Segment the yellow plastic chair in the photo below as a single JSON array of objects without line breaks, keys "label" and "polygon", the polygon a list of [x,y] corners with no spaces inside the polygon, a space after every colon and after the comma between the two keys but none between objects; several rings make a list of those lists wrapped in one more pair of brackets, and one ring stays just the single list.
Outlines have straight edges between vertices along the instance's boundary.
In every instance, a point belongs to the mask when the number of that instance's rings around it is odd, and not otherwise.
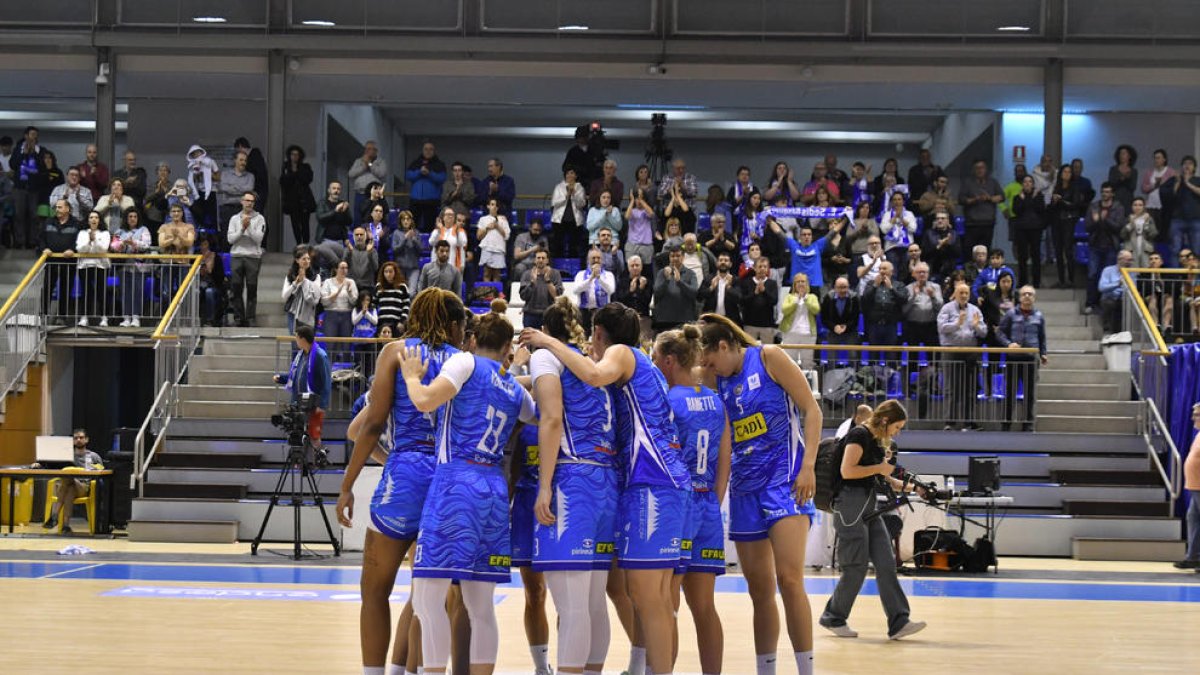
[{"label": "yellow plastic chair", "polygon": [[[95,533],[97,498],[97,482],[93,478],[89,483],[87,494],[80,497],[76,497],[70,507],[63,507],[73,509],[74,505],[85,504],[90,535]],[[50,518],[53,505],[57,500],[57,489],[60,478],[54,478],[48,481],[44,521]],[[85,469],[78,467],[68,467],[63,471],[85,473]],[[64,522],[69,522],[70,511],[68,511]]]}]

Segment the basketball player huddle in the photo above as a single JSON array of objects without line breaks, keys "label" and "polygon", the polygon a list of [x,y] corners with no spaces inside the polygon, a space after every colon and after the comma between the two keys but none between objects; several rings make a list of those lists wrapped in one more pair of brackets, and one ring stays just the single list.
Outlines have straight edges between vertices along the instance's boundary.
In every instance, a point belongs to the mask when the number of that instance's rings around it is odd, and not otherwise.
[{"label": "basketball player huddle", "polygon": [[[354,507],[353,485],[370,455],[386,465],[373,497],[363,562],[360,632],[364,673],[445,673],[484,675],[493,672],[500,641],[492,594],[514,566],[520,569],[526,593],[525,628],[536,674],[549,675],[549,631],[543,599],[548,588],[557,616],[557,672],[599,675],[609,654],[609,600],[634,646],[626,670],[632,675],[672,673],[679,645],[674,616],[683,594],[694,618],[703,673],[721,673],[724,635],[714,603],[715,578],[726,570],[721,504],[729,492],[730,530],[752,601],[758,675],[774,673],[780,623],[776,601],[778,590],[798,673],[813,673],[812,615],[803,580],[804,554],[815,487],[813,464],[822,424],[821,412],[798,365],[776,346],[761,346],[726,318],[714,315],[658,335],[650,356],[639,349],[640,325],[636,311],[614,302],[595,312],[590,342],[585,340],[578,309],[562,296],[544,314],[544,331],[525,329],[514,355],[512,325],[499,313],[473,318],[455,294],[431,287],[415,297],[405,335],[381,352],[373,385],[349,432],[354,444],[336,508],[340,523],[349,527]],[[393,631],[389,600],[398,570],[412,546],[412,595]],[[505,452],[511,452],[512,491],[501,467]],[[528,376],[514,377],[516,367],[528,358]]]}]

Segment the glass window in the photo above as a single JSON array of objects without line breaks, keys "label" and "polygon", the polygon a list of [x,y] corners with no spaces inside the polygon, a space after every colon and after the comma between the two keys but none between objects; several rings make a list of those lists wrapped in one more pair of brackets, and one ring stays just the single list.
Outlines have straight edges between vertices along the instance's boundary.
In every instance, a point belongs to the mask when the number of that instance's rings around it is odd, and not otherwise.
[{"label": "glass window", "polygon": [[1117,0],[1067,0],[1066,31],[1068,36],[1076,37],[1139,38],[1143,37],[1175,38],[1200,36],[1200,13],[1194,0],[1144,0],[1134,3]]},{"label": "glass window", "polygon": [[683,35],[693,34],[754,35],[770,34],[789,35],[843,35],[847,33],[848,3],[844,0],[807,0],[801,3],[794,0],[742,0],[732,3],[725,0],[674,0],[675,33]]},{"label": "glass window", "polygon": [[1019,37],[1041,36],[1042,30],[1043,0],[1005,0],[1001,3],[990,0],[869,0],[869,34],[891,36],[920,36],[952,38],[956,36]]},{"label": "glass window", "polygon": [[451,0],[291,0],[290,24],[294,27],[313,27],[394,30],[453,30],[461,28],[462,2]]},{"label": "glass window", "polygon": [[482,0],[483,29],[488,31],[551,32],[566,32],[645,33],[654,32],[658,1],[634,0]]},{"label": "glass window", "polygon": [[90,26],[93,18],[92,0],[41,0],[37,2],[0,2],[0,24],[11,25],[77,25]]},{"label": "glass window", "polygon": [[118,23],[124,25],[163,25],[195,27],[226,27],[267,26],[267,0],[119,0],[118,13]]}]

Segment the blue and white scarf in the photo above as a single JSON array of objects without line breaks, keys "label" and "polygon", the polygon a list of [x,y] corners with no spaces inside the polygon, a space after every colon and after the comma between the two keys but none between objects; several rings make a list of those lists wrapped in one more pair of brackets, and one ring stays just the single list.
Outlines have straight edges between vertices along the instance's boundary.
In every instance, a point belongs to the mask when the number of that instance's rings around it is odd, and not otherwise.
[{"label": "blue and white scarf", "polygon": [[589,309],[597,309],[606,306],[609,300],[607,294],[600,283],[600,279],[604,272],[603,266],[600,275],[593,276],[590,269],[584,270],[584,283],[592,282],[592,292],[594,303]]}]

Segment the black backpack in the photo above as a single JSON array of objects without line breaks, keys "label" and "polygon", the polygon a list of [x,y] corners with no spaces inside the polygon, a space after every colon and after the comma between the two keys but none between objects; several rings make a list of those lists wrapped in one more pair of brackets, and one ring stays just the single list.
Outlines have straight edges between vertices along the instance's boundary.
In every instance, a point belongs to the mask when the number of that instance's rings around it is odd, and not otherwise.
[{"label": "black backpack", "polygon": [[842,484],[841,466],[845,450],[844,438],[824,438],[819,444],[814,468],[815,482],[814,504],[817,509],[827,512],[833,512],[833,502],[839,491]]}]

